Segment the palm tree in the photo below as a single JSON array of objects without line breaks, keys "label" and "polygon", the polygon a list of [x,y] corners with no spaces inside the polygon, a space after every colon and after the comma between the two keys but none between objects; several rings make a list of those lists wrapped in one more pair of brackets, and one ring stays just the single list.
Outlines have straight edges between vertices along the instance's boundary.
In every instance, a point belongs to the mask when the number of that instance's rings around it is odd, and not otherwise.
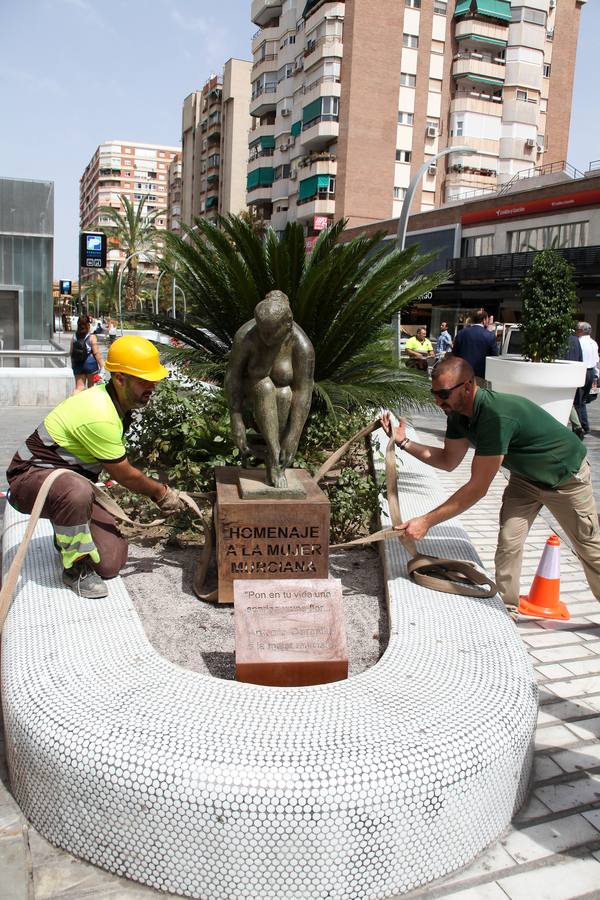
[{"label": "palm tree", "polygon": [[303,228],[298,222],[288,224],[280,240],[270,228],[262,239],[250,223],[237,216],[221,217],[216,226],[199,217],[182,238],[169,232],[165,235],[169,258],[162,261],[160,266],[175,276],[187,295],[188,319],[185,323],[164,317],[150,317],[153,324],[186,345],[170,352],[175,360],[187,363],[189,373],[222,382],[233,338],[240,325],[252,318],[255,305],[271,290],[279,289],[288,295],[295,321],[304,329],[316,349],[315,398],[331,411],[373,405],[392,405],[403,399],[424,400],[426,380],[403,367],[393,358],[390,323],[397,312],[446,278],[444,271],[429,275],[416,274],[433,256],[421,256],[415,246],[399,251],[382,244],[382,234],[340,242],[346,223],[342,220],[322,232],[310,255],[306,255]]},{"label": "palm tree", "polygon": [[125,309],[135,312],[139,288],[137,274],[140,254],[152,257],[159,247],[159,232],[154,223],[157,217],[165,213],[164,209],[145,210],[149,194],[143,195],[136,205],[130,201],[126,195],[120,194],[122,211],[110,206],[102,206],[99,211],[101,215],[107,216],[113,224],[102,229],[107,235],[117,241],[126,258],[134,254],[127,264],[127,274],[125,292]]},{"label": "palm tree", "polygon": [[103,271],[97,278],[88,293],[91,293],[100,313],[105,312],[110,316],[116,315],[118,300],[117,296],[118,286],[119,264],[114,262],[112,269]]}]

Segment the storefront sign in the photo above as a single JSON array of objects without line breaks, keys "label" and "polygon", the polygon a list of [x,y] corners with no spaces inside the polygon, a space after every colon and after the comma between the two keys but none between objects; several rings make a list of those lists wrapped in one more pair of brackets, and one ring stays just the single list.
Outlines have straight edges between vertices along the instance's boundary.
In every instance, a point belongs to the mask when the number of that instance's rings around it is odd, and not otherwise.
[{"label": "storefront sign", "polygon": [[324,215],[315,215],[313,218],[313,229],[316,231],[321,231],[326,229],[329,225],[329,221],[328,216]]},{"label": "storefront sign", "polygon": [[59,280],[59,291],[60,295],[71,295],[72,291],[72,284],[71,280]]},{"label": "storefront sign", "polygon": [[318,236],[310,236],[305,238],[305,252],[308,253],[312,252],[315,244],[318,239]]},{"label": "storefront sign", "polygon": [[497,221],[523,217],[533,214],[548,212],[557,212],[562,210],[591,205],[600,203],[600,190],[595,189],[549,198],[542,198],[521,203],[510,204],[464,213],[461,217],[461,224],[465,226],[474,225],[482,222]]}]

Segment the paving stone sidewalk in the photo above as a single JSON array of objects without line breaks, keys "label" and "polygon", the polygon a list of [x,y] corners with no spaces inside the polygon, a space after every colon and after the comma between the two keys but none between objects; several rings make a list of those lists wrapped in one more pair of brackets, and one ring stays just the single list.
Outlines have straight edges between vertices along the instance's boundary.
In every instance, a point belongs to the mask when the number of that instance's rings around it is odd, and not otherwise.
[{"label": "paving stone sidewalk", "polygon": [[[504,836],[464,871],[405,896],[467,900],[570,900],[577,898],[600,898],[600,648],[600,605],[590,592],[580,566],[567,545],[562,544],[562,596],[571,611],[571,621],[562,623],[524,621],[517,626],[528,648],[538,676],[541,706],[538,720],[534,777],[530,800]],[[109,874],[49,845],[24,819],[9,792],[2,745],[0,750],[0,900],[47,900],[51,898],[108,900],[171,897]],[[461,517],[486,568],[492,573],[500,498],[507,480],[499,472],[486,498]],[[0,487],[4,482],[4,470],[14,448],[43,417],[45,410],[3,410],[4,427],[0,442]],[[537,517],[525,549],[522,589],[526,594],[550,530],[550,518]],[[598,500],[600,492],[600,403],[590,406],[591,435],[586,439]],[[445,418],[436,414],[415,417],[414,423],[426,443],[442,442]],[[437,473],[448,491],[452,491],[467,480],[471,453],[455,473]]]}]

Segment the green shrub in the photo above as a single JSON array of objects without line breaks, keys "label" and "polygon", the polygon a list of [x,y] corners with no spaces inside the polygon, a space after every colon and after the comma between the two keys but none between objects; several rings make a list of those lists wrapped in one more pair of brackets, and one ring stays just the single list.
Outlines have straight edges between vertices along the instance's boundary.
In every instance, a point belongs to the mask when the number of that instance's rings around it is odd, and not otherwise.
[{"label": "green shrub", "polygon": [[546,249],[536,255],[532,266],[522,283],[521,296],[523,306],[521,324],[523,335],[523,352],[526,357],[535,362],[552,362],[558,358],[566,347],[572,329],[577,297],[573,274],[574,269],[564,258],[553,249]]}]

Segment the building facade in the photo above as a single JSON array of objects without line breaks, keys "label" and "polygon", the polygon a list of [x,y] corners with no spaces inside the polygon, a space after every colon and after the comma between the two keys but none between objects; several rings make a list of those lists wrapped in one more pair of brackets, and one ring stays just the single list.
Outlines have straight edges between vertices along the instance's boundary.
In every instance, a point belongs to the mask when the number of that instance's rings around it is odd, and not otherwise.
[{"label": "building facade", "polygon": [[[135,205],[146,195],[148,199],[145,209],[150,212],[157,210],[163,211],[155,220],[157,229],[167,229],[168,213],[169,165],[180,152],[178,147],[115,140],[102,143],[95,151],[80,180],[80,230],[90,231],[103,226],[110,226],[110,219],[99,211],[102,206],[110,206],[123,212],[122,194]],[[123,250],[109,243],[106,267],[111,268],[114,264],[124,262],[125,256]],[[154,266],[141,260],[141,268],[150,272],[157,271]],[[82,284],[88,274],[85,270],[82,274]]]},{"label": "building facade", "polygon": [[170,163],[168,171],[167,212],[167,230],[176,234],[181,234],[182,194],[182,168],[181,153],[178,153]]},{"label": "building facade", "polygon": [[[250,15],[259,28],[252,41],[253,58],[247,202],[279,232],[290,219],[303,221],[310,239],[333,218],[345,217],[356,225],[398,216],[408,185],[421,166],[430,162],[415,197],[413,208],[427,210],[460,198],[493,192],[524,168],[566,160],[576,49],[582,0],[509,0],[379,0],[375,8],[371,0],[253,0]],[[458,145],[474,152],[452,153],[436,162],[434,157],[445,148]]]},{"label": "building facade", "polygon": [[[449,278],[428,295],[421,297],[401,316],[404,324],[426,324],[435,333],[440,321],[447,320],[453,327],[477,308],[483,306],[501,322],[518,322],[521,314],[520,290],[523,279],[531,267],[536,251],[553,247],[573,265],[578,301],[578,317],[590,321],[596,336],[600,335],[600,168],[591,167],[588,172],[562,171],[557,170],[514,180],[510,187],[494,194],[449,204],[441,208],[411,215],[405,245],[418,244],[421,252],[436,251],[438,256],[424,271],[446,270]],[[344,239],[380,231],[389,234],[390,249],[396,246],[397,218],[348,230]]]},{"label": "building facade", "polygon": [[182,221],[189,226],[198,215],[214,220],[217,214],[236,214],[246,209],[245,183],[248,136],[251,121],[249,114],[250,80],[251,62],[231,58],[225,64],[222,76],[214,76],[206,82],[202,89],[191,94],[184,101],[182,121]]},{"label": "building facade", "polygon": [[[53,274],[54,182],[8,178],[0,178],[0,349],[22,349],[41,343],[48,345],[54,329],[52,288]],[[22,362],[12,357],[4,361],[5,365],[17,366]]]}]

